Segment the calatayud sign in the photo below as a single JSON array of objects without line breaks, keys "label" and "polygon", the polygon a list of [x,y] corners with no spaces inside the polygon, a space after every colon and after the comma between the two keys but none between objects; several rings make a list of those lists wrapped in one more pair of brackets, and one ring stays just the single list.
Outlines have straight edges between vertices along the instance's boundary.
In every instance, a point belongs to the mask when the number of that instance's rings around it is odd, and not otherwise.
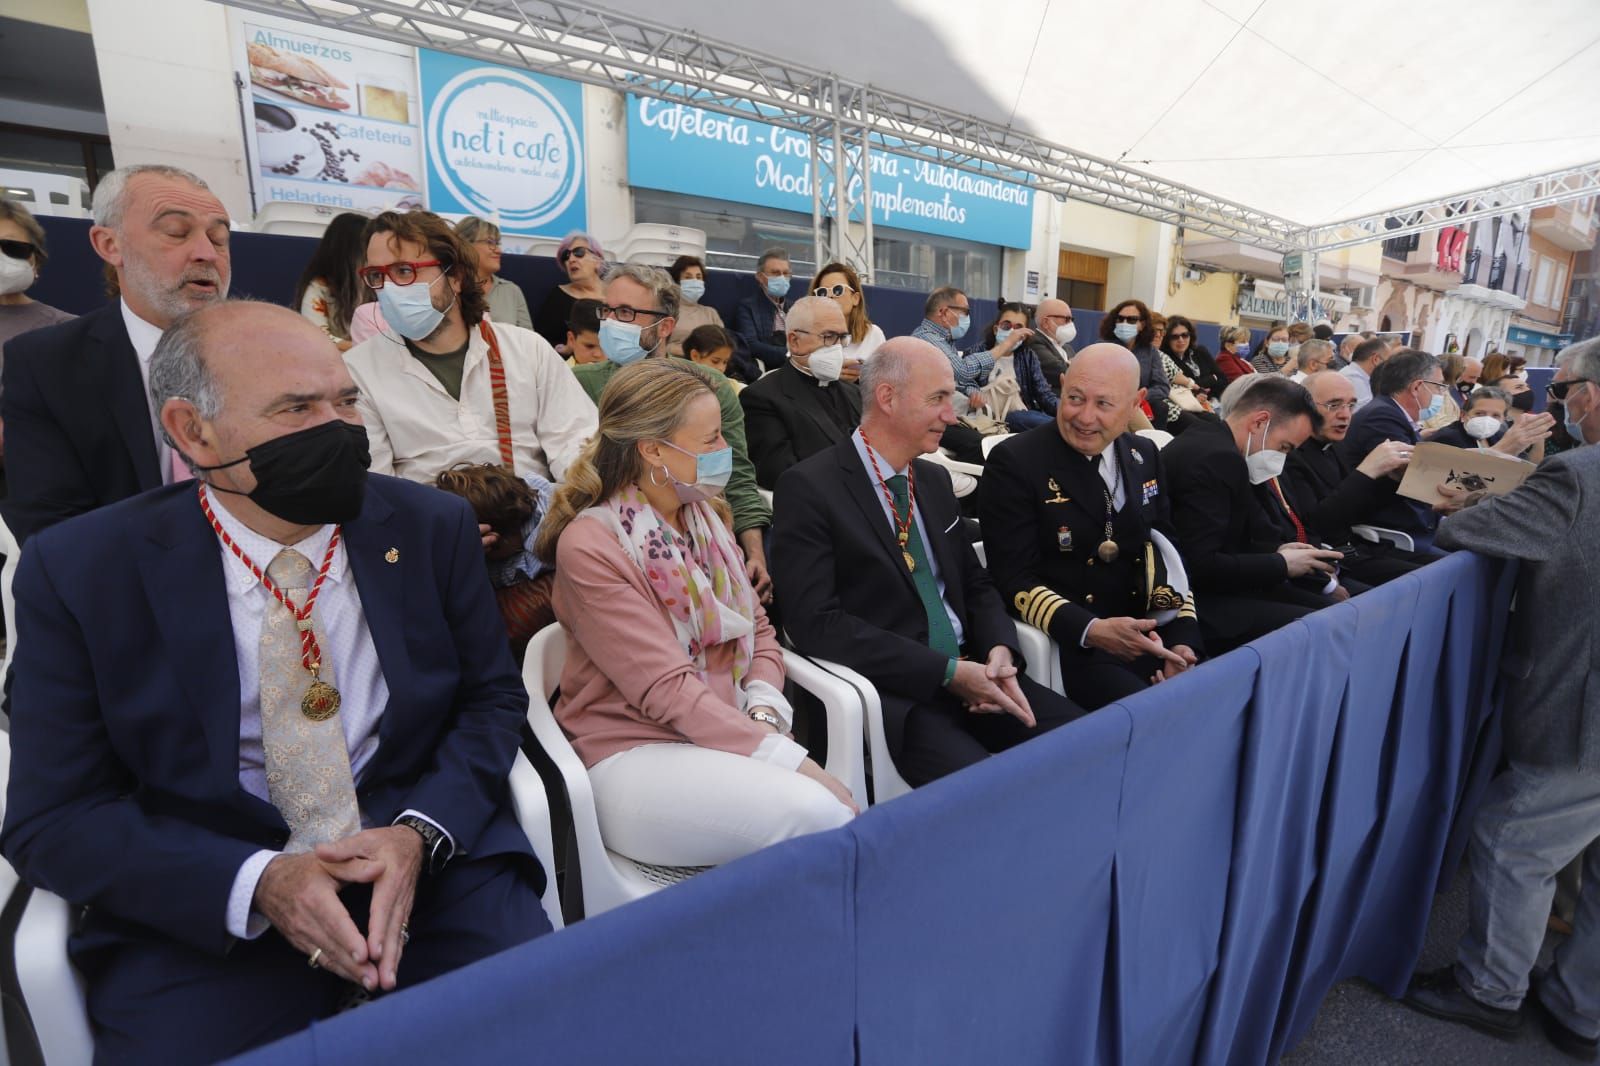
[{"label": "calatayud sign", "polygon": [[558,236],[587,227],[581,85],[437,52],[420,51],[420,80],[427,107],[425,126],[428,166],[428,200],[431,210],[448,215],[471,214],[495,221],[504,232],[522,235]]},{"label": "calatayud sign", "polygon": [[[754,110],[749,118],[712,113],[683,103],[630,95],[628,99],[628,169],[630,185],[810,213],[813,182],[810,135],[763,122]],[[1032,229],[1032,190],[1024,185],[950,167],[917,156],[912,148],[906,154],[874,150],[870,156],[873,224],[1011,247],[1028,247]],[[818,149],[824,165],[820,190],[825,204],[832,202],[833,145],[825,140]]]}]

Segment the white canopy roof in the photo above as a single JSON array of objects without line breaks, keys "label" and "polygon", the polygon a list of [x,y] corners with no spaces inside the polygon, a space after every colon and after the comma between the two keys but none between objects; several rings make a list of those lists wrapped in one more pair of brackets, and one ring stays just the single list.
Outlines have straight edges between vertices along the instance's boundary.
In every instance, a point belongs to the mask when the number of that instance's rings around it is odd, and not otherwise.
[{"label": "white canopy roof", "polygon": [[748,98],[814,118],[830,109],[818,101],[836,81],[846,109],[881,136],[955,152],[954,165],[1015,164],[1047,188],[1270,248],[1337,247],[1385,236],[1384,215],[1406,209],[1412,231],[1464,216],[1449,201],[1474,192],[1467,211],[1478,216],[1600,192],[1600,0],[815,0],[796,6],[692,0],[443,0],[222,0],[233,4],[620,87],[659,86],[679,78],[693,101],[714,110]]},{"label": "white canopy roof", "polygon": [[1600,160],[1600,2],[1589,0],[1192,0],[809,0],[778,20],[769,4],[712,4],[704,0],[607,0],[608,6],[913,98],[999,126],[1013,125],[1044,139],[1310,227]]}]

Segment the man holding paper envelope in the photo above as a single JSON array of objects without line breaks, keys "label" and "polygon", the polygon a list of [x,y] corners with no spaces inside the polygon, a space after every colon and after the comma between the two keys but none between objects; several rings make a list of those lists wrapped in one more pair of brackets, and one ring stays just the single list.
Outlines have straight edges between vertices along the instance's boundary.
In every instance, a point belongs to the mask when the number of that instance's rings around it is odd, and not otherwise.
[{"label": "man holding paper envelope", "polygon": [[[1515,490],[1499,497],[1441,488],[1451,514],[1437,529],[1439,546],[1522,560],[1511,639],[1502,667],[1513,679],[1505,709],[1505,753],[1510,765],[1490,786],[1476,819],[1471,850],[1472,885],[1469,928],[1458,946],[1456,966],[1414,977],[1406,1002],[1425,1012],[1505,1035],[1520,1027],[1523,999],[1530,999],[1551,1041],[1575,1058],[1594,1059],[1600,1034],[1600,681],[1600,630],[1582,613],[1575,618],[1569,607],[1600,602],[1600,447],[1600,355],[1600,338],[1568,347],[1548,391],[1565,405],[1567,431],[1584,446],[1546,460]],[[1580,855],[1584,858],[1583,886],[1572,935],[1555,950],[1554,963],[1542,978],[1532,974],[1550,913],[1556,873]]]}]

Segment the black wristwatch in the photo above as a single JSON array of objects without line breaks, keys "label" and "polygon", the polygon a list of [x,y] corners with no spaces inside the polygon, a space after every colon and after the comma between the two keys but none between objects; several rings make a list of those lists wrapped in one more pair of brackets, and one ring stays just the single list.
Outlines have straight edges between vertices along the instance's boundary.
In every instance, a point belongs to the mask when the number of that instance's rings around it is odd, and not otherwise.
[{"label": "black wristwatch", "polygon": [[423,872],[430,875],[436,874],[445,867],[451,856],[451,846],[447,837],[440,829],[424,819],[413,815],[405,815],[396,819],[392,825],[406,827],[413,830],[421,837],[423,844]]}]

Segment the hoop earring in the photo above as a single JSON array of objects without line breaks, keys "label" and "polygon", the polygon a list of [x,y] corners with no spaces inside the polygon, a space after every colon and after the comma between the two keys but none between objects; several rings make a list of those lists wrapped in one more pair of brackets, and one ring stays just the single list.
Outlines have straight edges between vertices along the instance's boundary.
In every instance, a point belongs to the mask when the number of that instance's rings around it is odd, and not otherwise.
[{"label": "hoop earring", "polygon": [[667,480],[663,481],[658,481],[656,477],[656,470],[658,469],[653,467],[649,469],[649,477],[651,484],[658,487],[662,487],[671,483],[671,478],[670,471],[663,465],[659,468],[666,476]]}]

